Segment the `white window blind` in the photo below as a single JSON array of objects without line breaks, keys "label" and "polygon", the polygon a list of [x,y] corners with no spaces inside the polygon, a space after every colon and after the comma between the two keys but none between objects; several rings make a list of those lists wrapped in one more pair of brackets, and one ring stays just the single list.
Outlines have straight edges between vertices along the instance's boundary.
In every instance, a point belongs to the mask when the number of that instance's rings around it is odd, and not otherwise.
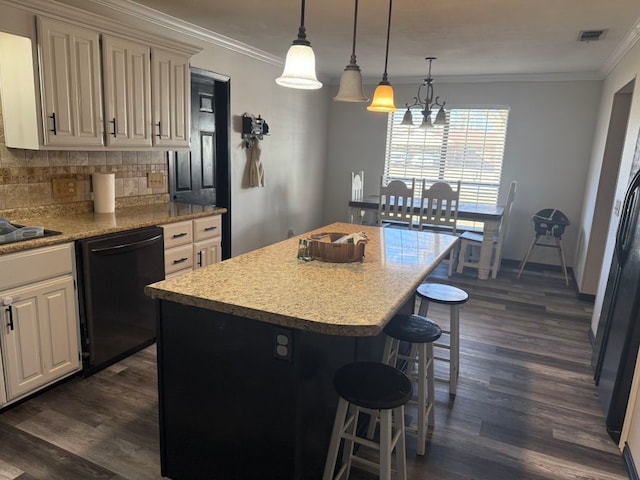
[{"label": "white window blind", "polygon": [[417,126],[400,125],[405,111],[401,110],[389,115],[387,134],[387,144],[384,174],[386,182],[397,179],[411,184],[411,179],[416,177],[418,188],[418,180],[425,179],[427,186],[436,181],[445,181],[451,183],[461,181],[460,202],[496,205],[498,198],[509,111],[508,108],[452,108],[447,111],[448,125],[423,130]]}]

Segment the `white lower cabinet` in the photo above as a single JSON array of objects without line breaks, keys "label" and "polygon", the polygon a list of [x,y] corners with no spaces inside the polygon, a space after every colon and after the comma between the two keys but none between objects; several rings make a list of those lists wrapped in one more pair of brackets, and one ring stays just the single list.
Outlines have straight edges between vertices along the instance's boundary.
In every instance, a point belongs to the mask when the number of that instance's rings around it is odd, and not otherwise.
[{"label": "white lower cabinet", "polygon": [[[73,243],[59,246],[32,250],[0,257],[0,269],[4,271],[17,271],[4,269],[22,268],[21,273],[10,280],[4,279],[0,284],[0,315],[1,319],[0,340],[7,403],[15,400],[57,380],[80,370],[80,349],[76,292],[74,284]],[[21,285],[14,284],[22,281]]]},{"label": "white lower cabinet", "polygon": [[161,226],[164,230],[165,258],[165,278],[172,278],[202,267],[221,261],[221,215],[215,215],[191,220]]},{"label": "white lower cabinet", "polygon": [[216,238],[193,243],[194,261],[193,268],[196,269],[204,267],[221,261],[221,243],[219,238]]}]

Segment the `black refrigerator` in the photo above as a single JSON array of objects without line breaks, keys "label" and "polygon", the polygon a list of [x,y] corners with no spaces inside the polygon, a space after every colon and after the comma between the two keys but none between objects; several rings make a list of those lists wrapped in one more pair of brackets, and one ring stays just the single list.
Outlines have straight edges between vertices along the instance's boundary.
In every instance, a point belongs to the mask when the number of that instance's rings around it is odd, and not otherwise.
[{"label": "black refrigerator", "polygon": [[615,250],[603,301],[600,319],[595,339],[592,360],[600,402],[605,414],[607,431],[613,440],[619,442],[632,382],[640,340],[640,199],[640,171],[631,180],[624,201],[616,236]]}]

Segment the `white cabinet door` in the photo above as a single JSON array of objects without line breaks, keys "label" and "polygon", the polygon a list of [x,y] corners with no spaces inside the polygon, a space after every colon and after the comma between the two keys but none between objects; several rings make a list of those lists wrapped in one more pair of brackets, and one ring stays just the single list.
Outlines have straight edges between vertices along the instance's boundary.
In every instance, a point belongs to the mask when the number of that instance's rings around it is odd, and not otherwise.
[{"label": "white cabinet door", "polygon": [[1,336],[7,395],[7,399],[11,400],[75,371],[80,369],[80,350],[77,326],[77,312],[74,294],[73,276],[69,275],[4,292],[0,296],[0,302],[5,304],[2,308],[2,325]]},{"label": "white cabinet door", "polygon": [[150,71],[150,47],[138,43],[107,35],[103,35],[103,68],[105,96],[105,133],[107,146],[143,147],[152,145],[151,136],[151,103],[150,92],[151,88]]},{"label": "white cabinet door", "polygon": [[152,110],[153,120],[153,142],[155,146],[178,147],[188,147],[190,138],[190,80],[189,57],[153,48],[152,53],[152,88],[153,106]]},{"label": "white cabinet door", "polygon": [[43,132],[45,145],[56,146],[103,146],[101,81],[100,66],[99,34],[92,30],[46,18],[38,17],[38,25],[42,95]]},{"label": "white cabinet door", "polygon": [[200,241],[193,244],[194,254],[194,269],[201,268],[221,261],[221,242],[219,237],[214,239]]}]

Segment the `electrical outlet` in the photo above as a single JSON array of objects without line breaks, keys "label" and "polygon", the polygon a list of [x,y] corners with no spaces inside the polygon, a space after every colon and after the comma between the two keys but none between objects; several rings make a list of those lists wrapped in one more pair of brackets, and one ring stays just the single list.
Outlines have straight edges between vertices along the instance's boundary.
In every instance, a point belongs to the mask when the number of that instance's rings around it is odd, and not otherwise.
[{"label": "electrical outlet", "polygon": [[77,186],[76,181],[74,177],[67,177],[65,178],[56,178],[52,179],[52,186],[53,198],[56,199],[74,197],[77,192]]},{"label": "electrical outlet", "polygon": [[148,172],[148,180],[147,184],[148,188],[163,188],[164,186],[164,176],[162,172]]}]

